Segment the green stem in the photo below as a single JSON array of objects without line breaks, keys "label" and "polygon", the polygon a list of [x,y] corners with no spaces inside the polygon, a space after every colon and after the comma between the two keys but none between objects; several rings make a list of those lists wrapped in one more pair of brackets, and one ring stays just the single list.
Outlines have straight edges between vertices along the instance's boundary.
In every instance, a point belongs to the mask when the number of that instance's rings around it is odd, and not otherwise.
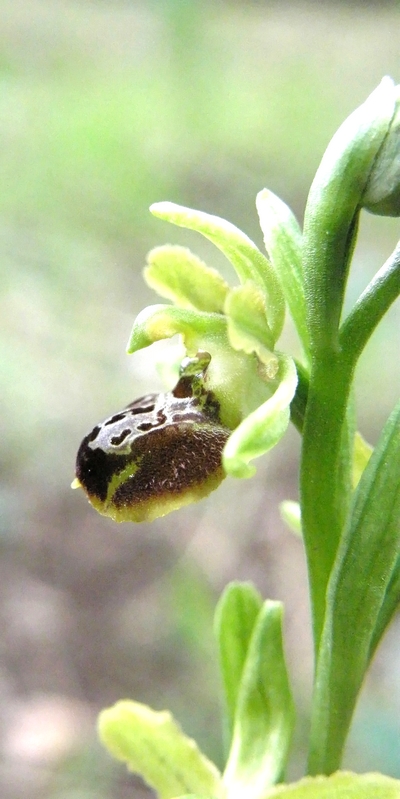
[{"label": "green stem", "polygon": [[[303,446],[300,483],[301,491],[302,526],[308,565],[314,641],[316,674],[321,639],[326,609],[326,598],[328,582],[335,559],[351,498],[351,473],[353,442],[353,430],[350,397],[353,371],[351,365],[338,354],[331,351],[320,358],[312,369],[303,432]],[[343,737],[340,733],[330,741],[329,753],[326,747],[327,733],[320,692],[315,682],[313,694],[312,725],[310,737],[309,773],[328,773],[333,762],[337,769],[340,765]]]},{"label": "green stem", "polygon": [[336,553],[350,498],[351,484],[352,444],[348,419],[348,404],[353,370],[350,364],[331,350],[318,360],[311,373],[303,433],[303,447],[300,479],[302,514],[302,524],[308,563],[314,635],[315,652],[317,656],[325,612],[326,590],[329,577]]},{"label": "green stem", "polygon": [[400,241],[391,255],[374,277],[359,299],[343,324],[340,331],[340,344],[344,356],[355,364],[372,333],[390,306],[400,294]]},{"label": "green stem", "polygon": [[[311,594],[316,658],[318,657],[319,645],[325,613],[327,586],[348,509],[351,491],[350,467],[352,451],[352,431],[349,419],[349,400],[353,372],[360,354],[383,315],[400,293],[400,243],[362,295],[342,326],[340,333],[340,347],[336,352],[333,346],[320,353],[312,371],[310,381],[304,368],[297,364],[299,383],[291,408],[292,421],[304,436],[301,478],[302,502],[302,523],[307,553]],[[343,744],[350,719],[343,719],[329,730],[329,747],[327,743],[328,730],[325,726],[326,719],[323,710],[327,700],[315,686],[314,692],[312,730],[309,769],[311,773],[330,772],[340,766]],[[398,597],[397,583],[393,590],[394,602]],[[384,628],[387,622],[385,617],[380,625]]]}]

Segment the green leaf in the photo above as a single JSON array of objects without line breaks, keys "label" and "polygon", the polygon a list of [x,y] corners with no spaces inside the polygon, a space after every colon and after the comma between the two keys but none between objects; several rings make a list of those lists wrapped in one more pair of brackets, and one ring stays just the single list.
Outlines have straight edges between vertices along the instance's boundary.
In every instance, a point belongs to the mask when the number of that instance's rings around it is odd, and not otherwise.
[{"label": "green leaf", "polygon": [[262,598],[251,583],[232,583],[226,587],[216,607],[214,622],[214,628],[218,643],[221,674],[224,688],[228,731],[230,739],[232,731],[240,684],[249,644],[255,622],[262,605]]},{"label": "green leaf", "polygon": [[232,224],[219,217],[168,202],[162,202],[151,205],[150,211],[156,216],[179,226],[200,232],[220,249],[232,264],[242,283],[251,280],[264,290],[268,321],[275,343],[282,331],[284,320],[285,304],[282,289],[278,278],[273,268],[267,259],[258,249],[249,237]]},{"label": "green leaf", "polygon": [[400,606],[400,552],[393,570],[393,573],[386,590],[384,601],[377,618],[370,648],[370,658],[372,659],[376,648],[384,633],[393,616]]},{"label": "green leaf", "polygon": [[350,258],[355,239],[358,214],[364,190],[368,182],[378,152],[388,132],[395,111],[396,91],[391,79],[385,78],[363,104],[346,119],[332,139],[323,157],[311,187],[306,207],[304,225],[304,256],[303,263],[310,343],[313,352],[323,350],[327,347],[337,347],[339,325]]},{"label": "green leaf", "polygon": [[268,786],[281,779],[286,765],[294,723],[294,709],[284,657],[282,637],[282,603],[267,600],[260,610],[253,628],[243,669],[237,700],[231,748],[223,779],[227,799],[238,799],[244,795],[247,799],[264,799]]},{"label": "green leaf", "polygon": [[202,311],[221,313],[223,309],[225,298],[229,289],[228,285],[216,270],[209,267],[188,249],[180,246],[166,245],[152,249],[147,256],[148,264],[144,271],[144,277],[149,286],[155,290],[162,296],[173,301],[180,307],[196,309]]},{"label": "green leaf", "polygon": [[297,372],[293,359],[288,356],[276,353],[279,359],[279,369],[276,380],[277,388],[272,396],[244,419],[231,435],[224,449],[223,464],[227,473],[237,477],[249,477],[254,474],[255,468],[249,465],[250,461],[264,454],[276,444],[284,434],[287,428],[290,416],[290,405],[296,389],[297,381]]},{"label": "green leaf", "polygon": [[287,304],[296,327],[305,355],[309,355],[309,336],[307,328],[306,307],[302,261],[302,234],[298,223],[289,207],[271,191],[264,189],[257,195],[256,203],[267,252],[281,283]]},{"label": "green leaf", "polygon": [[125,762],[129,770],[138,774],[156,791],[161,799],[167,799],[186,794],[195,794],[213,797],[223,797],[220,775],[216,766],[202,754],[193,740],[185,736],[168,711],[157,712],[146,706],[136,702],[125,700],[100,712],[98,726],[100,739],[114,757]]},{"label": "green leaf", "polygon": [[356,432],[354,439],[353,460],[353,467],[352,478],[353,486],[356,487],[367,464],[371,456],[373,449],[361,435],[359,432]]},{"label": "green leaf", "polygon": [[298,782],[288,785],[278,786],[266,794],[265,799],[304,799],[400,799],[400,782],[378,773],[364,774],[360,775],[347,772],[338,772],[329,778],[321,776],[302,779]]},{"label": "green leaf", "polygon": [[353,506],[339,548],[328,586],[326,612],[317,667],[311,737],[310,768],[311,773],[328,773],[337,768],[358,694],[377,641],[377,629],[382,633],[395,609],[393,600],[399,587],[400,517],[400,403],[387,422],[380,439],[362,475],[354,496]]}]

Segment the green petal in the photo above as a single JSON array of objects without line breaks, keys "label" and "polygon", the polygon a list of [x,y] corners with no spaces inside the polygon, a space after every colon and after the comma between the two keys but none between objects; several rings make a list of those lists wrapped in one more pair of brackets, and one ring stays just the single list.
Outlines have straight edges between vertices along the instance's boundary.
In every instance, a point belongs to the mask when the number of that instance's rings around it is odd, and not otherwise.
[{"label": "green petal", "polygon": [[251,460],[262,455],[275,445],[286,431],[290,416],[290,405],[296,389],[297,381],[297,372],[293,359],[285,355],[279,355],[279,383],[273,395],[246,418],[231,435],[225,447],[223,458],[223,464],[227,473],[236,477],[251,477],[256,469],[248,464]]},{"label": "green petal", "polygon": [[227,317],[229,340],[234,349],[241,350],[249,354],[254,352],[265,362],[265,356],[269,361],[274,345],[273,337],[267,322],[264,299],[261,290],[253,283],[248,282],[243,285],[230,290],[226,298],[224,311]]},{"label": "green petal", "polygon": [[202,311],[221,313],[229,286],[217,271],[209,267],[188,249],[180,246],[166,245],[152,249],[147,256],[148,264],[144,271],[144,277],[149,286],[155,290],[162,296],[175,302],[179,307],[196,309]]}]

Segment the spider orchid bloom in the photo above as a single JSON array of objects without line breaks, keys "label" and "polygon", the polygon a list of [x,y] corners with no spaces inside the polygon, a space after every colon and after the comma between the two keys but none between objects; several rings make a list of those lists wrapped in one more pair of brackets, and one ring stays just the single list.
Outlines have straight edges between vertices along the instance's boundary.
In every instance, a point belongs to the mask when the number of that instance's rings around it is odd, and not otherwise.
[{"label": "spider orchid bloom", "polygon": [[296,369],[292,358],[275,350],[275,344],[282,331],[285,305],[280,283],[270,263],[250,239],[233,225],[217,217],[166,202],[153,205],[150,210],[158,217],[202,233],[226,255],[237,272],[240,284],[231,289],[216,270],[209,267],[185,247],[166,245],[150,251],[144,275],[149,285],[174,304],[153,305],[143,310],[134,321],[127,352],[133,353],[158,341],[180,334],[187,354],[180,367],[178,383],[172,391],[140,398],[96,427],[83,441],[78,453],[75,485],[83,487],[95,508],[118,521],[141,521],[154,519],[206,495],[218,485],[226,474],[238,477],[249,477],[256,471],[250,462],[273,447],[283,435],[288,425],[291,403],[297,384]]}]

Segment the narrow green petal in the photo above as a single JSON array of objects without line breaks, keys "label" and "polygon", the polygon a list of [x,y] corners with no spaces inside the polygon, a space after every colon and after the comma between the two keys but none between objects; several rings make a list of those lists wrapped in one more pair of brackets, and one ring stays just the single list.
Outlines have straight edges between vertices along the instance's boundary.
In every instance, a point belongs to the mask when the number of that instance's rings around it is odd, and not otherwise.
[{"label": "narrow green petal", "polygon": [[285,355],[279,355],[279,384],[274,394],[246,418],[231,435],[225,447],[223,458],[223,464],[227,473],[236,477],[251,477],[255,471],[255,467],[249,465],[250,461],[264,454],[276,444],[286,431],[290,416],[290,405],[296,389],[297,381],[297,372],[293,359]]},{"label": "narrow green petal", "polygon": [[181,307],[196,309],[202,311],[221,313],[223,309],[225,298],[229,289],[228,285],[216,270],[209,267],[188,249],[181,246],[165,245],[151,250],[147,256],[148,264],[144,271],[144,277],[149,286],[155,290],[162,296],[172,301]]},{"label": "narrow green petal", "polygon": [[255,352],[260,358],[267,352],[269,356],[274,348],[274,340],[266,318],[264,297],[260,289],[253,283],[248,282],[243,285],[233,288],[227,295],[224,308],[227,318],[229,339],[234,349],[242,350],[247,353]]}]

